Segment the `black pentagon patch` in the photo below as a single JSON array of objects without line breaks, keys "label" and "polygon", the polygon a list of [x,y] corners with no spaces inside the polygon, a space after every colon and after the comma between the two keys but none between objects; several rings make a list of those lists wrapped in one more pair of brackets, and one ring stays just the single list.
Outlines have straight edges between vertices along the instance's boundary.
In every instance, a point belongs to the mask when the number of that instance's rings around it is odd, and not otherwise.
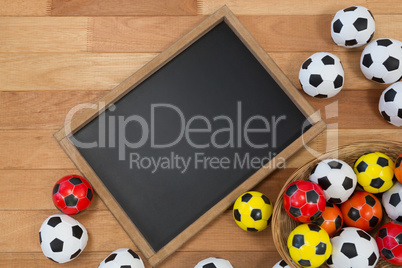
[{"label": "black pentagon patch", "polygon": [[328,98],[328,95],[322,94],[318,94],[314,96],[314,97],[322,99]]},{"label": "black pentagon patch", "polygon": [[313,224],[308,224],[308,229],[309,227],[310,231],[318,232],[322,229],[318,226]]},{"label": "black pentagon patch", "polygon": [[373,39],[374,33],[374,31],[370,36],[368,40],[365,42],[368,43]]},{"label": "black pentagon patch", "polygon": [[334,222],[335,224],[335,228],[338,229],[342,227],[342,219],[340,215],[338,215],[335,220]]},{"label": "black pentagon patch", "polygon": [[340,19],[339,19],[335,21],[332,26],[333,26],[333,32],[338,33],[340,33],[343,26],[342,21],[341,23]]},{"label": "black pentagon patch", "polygon": [[279,264],[279,266],[284,267],[288,266],[287,265],[287,263],[283,260],[281,260]]},{"label": "black pentagon patch", "polygon": [[342,11],[347,12],[348,12],[356,10],[358,8],[355,6],[351,6],[353,7],[346,8]]},{"label": "black pentagon patch", "polygon": [[332,169],[341,169],[343,165],[341,164],[343,163],[334,160],[332,161],[331,161],[327,163],[330,167]]},{"label": "black pentagon patch", "polygon": [[40,244],[42,244],[42,239],[41,232],[39,232],[39,236]]},{"label": "black pentagon patch", "polygon": [[388,39],[380,39],[376,41],[378,46],[382,46],[387,47],[392,44],[392,41]]},{"label": "black pentagon patch", "polygon": [[[121,265],[120,268],[132,268],[131,265]],[[214,266],[210,268],[215,268],[215,266]],[[208,265],[208,264],[207,263],[207,265]],[[205,267],[205,266],[204,265],[204,267]]]},{"label": "black pentagon patch", "polygon": [[351,259],[357,256],[358,255],[357,252],[355,245],[356,244],[350,243],[344,243],[342,246],[340,251],[346,256],[350,259]]},{"label": "black pentagon patch", "polygon": [[360,237],[368,241],[371,241],[371,236],[369,235],[365,232],[361,230],[358,230],[356,231],[359,236]]},{"label": "black pentagon patch", "polygon": [[353,188],[353,179],[349,178],[350,177],[345,177],[344,181],[343,181],[342,185],[345,190],[348,190]]},{"label": "black pentagon patch", "polygon": [[389,202],[392,206],[396,207],[400,202],[401,201],[399,193],[395,193],[393,194],[392,194],[389,200]]},{"label": "black pentagon patch", "polygon": [[388,248],[383,248],[381,251],[382,254],[384,258],[389,260],[394,258],[394,256],[391,250],[387,249]]},{"label": "black pentagon patch", "polygon": [[372,58],[370,54],[365,54],[363,57],[362,63],[364,67],[365,66],[367,68],[369,68],[373,63],[373,62]]},{"label": "black pentagon patch", "polygon": [[385,81],[381,78],[376,77],[372,77],[372,79],[370,80],[380,83],[385,83]]},{"label": "black pentagon patch", "polygon": [[247,203],[253,196],[249,193],[247,193],[243,195],[241,199],[243,201],[241,202]]},{"label": "black pentagon patch", "polygon": [[316,165],[315,165],[313,169],[310,171],[310,175],[315,173],[315,172],[317,168],[318,164]]},{"label": "black pentagon patch", "polygon": [[349,218],[353,220],[353,221],[357,221],[360,217],[360,215],[359,210],[355,209],[357,208],[351,207],[347,214]]},{"label": "black pentagon patch", "polygon": [[367,29],[368,25],[368,20],[365,18],[358,18],[353,24],[357,31],[362,31],[366,29]]},{"label": "black pentagon patch", "polygon": [[346,40],[345,42],[345,46],[353,46],[359,43],[357,41],[356,39],[352,39],[350,40]]},{"label": "black pentagon patch", "polygon": [[210,263],[203,265],[203,267],[201,268],[217,268],[214,263]]},{"label": "black pentagon patch", "polygon": [[254,228],[247,228],[247,231],[252,232],[258,232],[258,230]]},{"label": "black pentagon patch", "polygon": [[401,118],[402,120],[402,109],[398,109],[398,114],[397,114],[399,118]]},{"label": "black pentagon patch", "polygon": [[92,189],[87,189],[87,195],[86,196],[89,201],[91,201],[93,197],[93,193]]},{"label": "black pentagon patch", "polygon": [[338,75],[334,81],[334,86],[335,88],[339,88],[343,86],[343,80],[344,82],[343,77],[344,76]]},{"label": "black pentagon patch", "polygon": [[308,260],[306,260],[302,259],[297,262],[302,266],[307,267],[311,266],[311,262]]},{"label": "black pentagon patch", "polygon": [[332,185],[328,178],[325,176],[321,178],[316,179],[318,180],[317,181],[320,186],[323,190],[326,190]]},{"label": "black pentagon patch", "polygon": [[356,168],[359,173],[364,172],[365,172],[368,166],[368,164],[366,162],[362,161],[356,166]]},{"label": "black pentagon patch", "polygon": [[49,257],[47,257],[48,259],[56,263],[58,263],[58,262]]},{"label": "black pentagon patch", "polygon": [[302,215],[300,209],[295,207],[290,207],[289,212],[290,214],[296,218],[301,216]]},{"label": "black pentagon patch", "polygon": [[378,237],[382,239],[386,237],[387,235],[387,229],[385,228],[381,228],[383,229],[380,229],[378,233]]},{"label": "black pentagon patch", "polygon": [[133,250],[129,249],[128,248],[128,253],[133,256],[134,259],[140,259],[139,255],[134,252]]},{"label": "black pentagon patch", "polygon": [[390,122],[390,117],[385,111],[381,111],[381,114],[384,119],[389,122]]},{"label": "black pentagon patch", "polygon": [[319,217],[321,216],[322,212],[323,211],[317,211],[314,215],[310,217],[310,220],[313,221]]},{"label": "black pentagon patch", "polygon": [[69,182],[73,184],[74,185],[78,185],[82,183],[82,180],[80,178],[76,177],[73,177],[69,179]]},{"label": "black pentagon patch", "polygon": [[269,199],[264,195],[261,196],[261,197],[263,200],[265,204],[270,205],[271,203]]},{"label": "black pentagon patch", "polygon": [[79,200],[74,194],[69,194],[71,195],[66,196],[64,199],[66,206],[73,207],[75,207],[77,204]]},{"label": "black pentagon patch", "polygon": [[399,64],[400,64],[399,60],[391,56],[387,58],[387,60],[383,62],[383,64],[388,71],[398,70],[397,69],[399,68]]},{"label": "black pentagon patch", "polygon": [[326,251],[327,247],[327,245],[325,243],[321,242],[315,247],[315,251],[316,255],[324,255]]},{"label": "black pentagon patch", "polygon": [[375,253],[373,252],[368,259],[368,262],[370,266],[373,266],[377,260],[377,257]]},{"label": "black pentagon patch", "polygon": [[321,60],[322,61],[324,65],[334,65],[335,63],[335,59],[329,55],[324,56]]},{"label": "black pentagon patch", "polygon": [[83,235],[83,231],[81,227],[77,225],[72,227],[72,232],[73,236],[77,238],[77,239],[81,239],[82,235]]},{"label": "black pentagon patch", "polygon": [[117,255],[118,254],[114,253],[110,255],[105,259],[105,263],[107,263],[114,260],[117,256]]},{"label": "black pentagon patch", "polygon": [[59,189],[60,185],[61,184],[56,184],[53,189],[53,195],[57,193]]},{"label": "black pentagon patch", "polygon": [[327,264],[329,265],[333,265],[332,255],[330,255],[330,256],[327,260]]},{"label": "black pentagon patch", "polygon": [[380,166],[383,167],[385,167],[389,165],[389,163],[388,159],[387,159],[383,157],[380,157],[378,158],[376,163]]},{"label": "black pentagon patch", "polygon": [[286,193],[287,196],[290,197],[298,190],[297,186],[294,184],[292,185],[291,185],[287,188]]},{"label": "black pentagon patch", "polygon": [[319,199],[319,197],[318,193],[314,190],[311,190],[306,192],[306,198],[308,203],[317,203]]},{"label": "black pentagon patch", "polygon": [[331,198],[333,197],[329,198],[328,202],[330,202],[336,204],[342,203],[342,200],[339,198]]},{"label": "black pentagon patch", "polygon": [[402,216],[398,216],[396,220],[394,221],[401,222],[402,222]]},{"label": "black pentagon patch", "polygon": [[256,221],[261,220],[262,218],[262,214],[261,209],[254,209],[251,211],[251,215],[250,216]]},{"label": "black pentagon patch", "polygon": [[50,241],[50,246],[53,252],[62,252],[63,250],[63,246],[64,242],[57,238],[55,238],[51,243]]},{"label": "black pentagon patch", "polygon": [[312,74],[310,77],[309,82],[312,86],[317,87],[323,82],[323,80],[321,76],[322,75],[316,74]]},{"label": "black pentagon patch", "polygon": [[298,249],[299,249],[305,244],[304,239],[304,235],[297,234],[295,235],[294,236],[292,242],[292,246]]},{"label": "black pentagon patch", "polygon": [[70,260],[74,259],[75,258],[81,253],[81,249],[78,249],[75,253],[71,255]]},{"label": "black pentagon patch", "polygon": [[370,206],[373,207],[375,206],[376,202],[376,201],[372,196],[368,195],[366,195],[365,198],[366,203]]},{"label": "black pentagon patch", "polygon": [[392,87],[391,89],[390,89],[384,94],[384,98],[385,102],[393,102],[397,93]]},{"label": "black pentagon patch", "polygon": [[240,221],[241,221],[241,215],[238,209],[235,209],[234,212],[234,216],[235,220]]},{"label": "black pentagon patch", "polygon": [[327,202],[326,201],[326,206],[329,207],[333,208],[334,206],[334,204]]},{"label": "black pentagon patch", "polygon": [[324,222],[324,218],[322,217],[320,217],[316,219],[313,223],[318,225],[321,226]]},{"label": "black pentagon patch", "polygon": [[379,220],[379,218],[375,216],[373,216],[369,221],[369,225],[370,227],[374,227],[378,224]]},{"label": "black pentagon patch", "polygon": [[385,183],[382,179],[378,177],[379,178],[372,179],[370,183],[370,186],[377,189],[381,188],[384,183]]},{"label": "black pentagon patch", "polygon": [[55,227],[60,223],[62,222],[61,218],[57,216],[53,217],[49,219],[47,224],[50,226]]},{"label": "black pentagon patch", "polygon": [[395,162],[395,168],[399,168],[402,162],[402,157],[398,157]]},{"label": "black pentagon patch", "polygon": [[402,233],[398,234],[396,237],[395,235],[395,240],[396,240],[398,244],[402,244]]},{"label": "black pentagon patch", "polygon": [[302,65],[302,69],[307,69],[310,64],[312,63],[312,59],[310,58],[306,60]]}]

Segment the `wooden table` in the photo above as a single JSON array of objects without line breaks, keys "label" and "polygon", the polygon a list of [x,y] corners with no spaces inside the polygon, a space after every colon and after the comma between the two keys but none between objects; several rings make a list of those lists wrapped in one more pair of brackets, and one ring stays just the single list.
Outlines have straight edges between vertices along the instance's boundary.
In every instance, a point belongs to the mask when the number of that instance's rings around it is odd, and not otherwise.
[{"label": "wooden table", "polygon": [[[345,70],[345,86],[341,93],[326,101],[305,96],[316,109],[320,109],[330,128],[308,146],[321,153],[340,145],[362,140],[400,140],[400,130],[384,121],[378,113],[378,99],[386,85],[381,85],[365,80],[359,69],[360,49],[347,50],[333,44],[330,35],[330,22],[336,11],[351,5],[347,0],[330,1],[262,0],[245,1],[241,0],[69,0],[3,0],[0,4],[0,160],[0,258],[2,267],[60,267],[44,257],[39,246],[38,231],[43,220],[52,214],[58,213],[50,199],[54,182],[66,174],[79,173],[52,136],[55,131],[61,128],[70,109],[78,104],[94,102],[150,60],[224,4],[228,5],[245,26],[299,89],[298,72],[300,64],[314,52],[325,51],[339,55]],[[229,259],[236,268],[270,267],[280,259],[273,243],[270,229],[257,234],[243,232],[235,225],[229,209],[167,259],[160,267],[193,267],[201,259],[212,256]],[[118,248],[127,247],[138,250],[99,198],[95,198],[90,210],[75,217],[86,226],[90,234],[88,246],[78,259],[62,267],[95,267],[112,251]],[[395,0],[356,0],[353,4],[367,6],[375,16],[377,29],[375,37],[388,37],[402,40],[402,2]],[[307,150],[301,150],[287,164],[287,169],[277,171],[256,188],[275,201],[278,193],[288,176],[298,167],[313,157]]]}]

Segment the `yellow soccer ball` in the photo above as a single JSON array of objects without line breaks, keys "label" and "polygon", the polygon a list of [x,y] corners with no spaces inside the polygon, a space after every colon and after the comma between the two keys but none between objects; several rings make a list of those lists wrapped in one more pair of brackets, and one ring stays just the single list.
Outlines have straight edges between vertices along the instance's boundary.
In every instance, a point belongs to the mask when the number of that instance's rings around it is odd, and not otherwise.
[{"label": "yellow soccer ball", "polygon": [[392,160],[386,155],[379,152],[363,154],[354,164],[354,171],[357,176],[357,182],[363,187],[366,192],[373,193],[380,193],[384,192],[388,190],[393,186],[394,168],[394,164]]},{"label": "yellow soccer ball", "polygon": [[233,208],[233,216],[237,225],[241,228],[246,231],[254,232],[258,232],[264,230],[268,225],[270,221],[273,209],[271,201],[263,194],[259,192],[254,191],[250,191],[241,195],[236,201]]},{"label": "yellow soccer ball", "polygon": [[304,267],[318,267],[322,265],[330,256],[332,252],[332,245],[328,233],[322,228],[316,225],[308,223],[297,226],[290,234],[287,241],[287,246],[291,257],[295,262]]}]

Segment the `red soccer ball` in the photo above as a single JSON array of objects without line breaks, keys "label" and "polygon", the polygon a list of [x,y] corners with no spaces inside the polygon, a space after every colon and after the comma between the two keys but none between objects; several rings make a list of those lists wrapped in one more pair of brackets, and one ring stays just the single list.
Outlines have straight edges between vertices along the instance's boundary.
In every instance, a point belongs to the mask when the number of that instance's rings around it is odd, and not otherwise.
[{"label": "red soccer ball", "polygon": [[389,222],[381,227],[378,231],[376,241],[381,255],[387,262],[398,265],[402,265],[402,225],[396,222]]},{"label": "red soccer ball", "polygon": [[321,216],[326,206],[326,200],[322,188],[318,184],[308,181],[301,180],[290,183],[287,187],[283,199],[284,208],[290,217],[300,222],[306,223],[314,220]]},{"label": "red soccer ball", "polygon": [[60,179],[55,185],[53,189],[53,201],[56,207],[62,212],[68,215],[74,215],[88,208],[91,203],[93,199],[93,189],[91,185],[84,177],[77,175],[69,175]]}]

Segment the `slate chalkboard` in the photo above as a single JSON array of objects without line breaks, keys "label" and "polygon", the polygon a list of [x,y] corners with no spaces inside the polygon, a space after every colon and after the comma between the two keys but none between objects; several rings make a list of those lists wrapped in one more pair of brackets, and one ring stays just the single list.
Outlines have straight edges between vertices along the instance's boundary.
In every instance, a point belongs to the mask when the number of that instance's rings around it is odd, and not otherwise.
[{"label": "slate chalkboard", "polygon": [[[96,177],[95,184],[101,184],[121,210],[138,231],[152,252],[156,254],[166,247],[201,218],[225,199],[226,208],[244,184],[259,170],[262,174],[270,174],[262,167],[267,163],[267,170],[274,170],[276,162],[292,154],[296,143],[301,146],[300,136],[304,133],[309,133],[305,138],[310,139],[323,129],[324,124],[317,126],[318,121],[307,117],[313,112],[294,88],[288,89],[275,74],[279,69],[269,72],[258,56],[234,27],[234,23],[227,17],[233,15],[224,7],[224,13],[205,31],[183,49],[135,85],[124,91],[119,98],[110,102],[111,106],[97,116],[92,116],[66,136],[68,145],[74,147],[83,164],[91,169],[90,175],[80,168],[87,177]],[[167,256],[153,260],[153,254],[143,253],[154,265]],[[81,144],[97,144],[85,149]],[[263,176],[249,185],[254,186]],[[301,105],[294,96],[303,100]]]}]

